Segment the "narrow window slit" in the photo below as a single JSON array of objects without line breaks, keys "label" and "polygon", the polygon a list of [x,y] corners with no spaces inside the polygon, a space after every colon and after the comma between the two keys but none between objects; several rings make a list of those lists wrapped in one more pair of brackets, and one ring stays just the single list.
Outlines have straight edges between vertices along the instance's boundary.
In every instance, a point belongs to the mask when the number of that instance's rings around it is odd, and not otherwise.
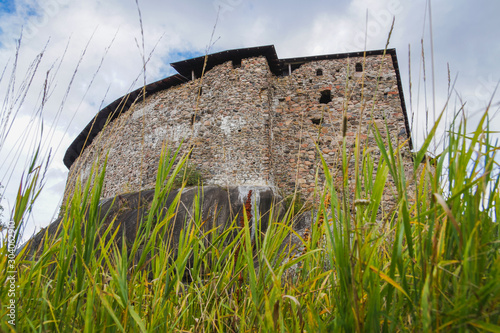
[{"label": "narrow window slit", "polygon": [[195,122],[200,120],[202,118],[198,115],[193,114],[191,118],[191,124],[192,126]]}]

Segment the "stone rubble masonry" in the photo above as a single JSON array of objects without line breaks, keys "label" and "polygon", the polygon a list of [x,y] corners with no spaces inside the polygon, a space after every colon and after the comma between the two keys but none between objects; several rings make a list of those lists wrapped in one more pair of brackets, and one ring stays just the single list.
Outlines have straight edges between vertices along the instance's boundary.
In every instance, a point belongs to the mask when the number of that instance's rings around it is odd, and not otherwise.
[{"label": "stone rubble masonry", "polygon": [[[362,148],[370,149],[377,168],[380,155],[371,129],[375,123],[386,138],[385,121],[394,143],[408,141],[403,149],[403,162],[410,177],[412,168],[412,163],[405,123],[405,116],[402,109],[396,72],[390,55],[374,55],[365,57],[351,57],[306,62],[287,76],[280,77],[273,74],[264,56],[242,59],[241,66],[233,66],[232,61],[228,61],[207,71],[204,76],[158,92],[140,101],[104,128],[71,166],[66,189],[66,199],[73,190],[78,176],[84,183],[88,178],[93,164],[98,157],[103,161],[105,153],[109,153],[102,198],[109,198],[119,194],[153,188],[162,145],[175,148],[182,144],[181,152],[186,153],[192,148],[190,162],[202,173],[205,185],[234,186],[276,186],[285,197],[296,189],[306,198],[313,198],[316,174],[320,184],[323,177],[319,153],[331,167],[339,183],[342,179],[340,174],[344,112],[346,117],[347,152],[352,155],[356,136],[359,132]],[[386,189],[383,201],[392,202],[392,190]],[[356,64],[364,66],[363,71],[356,71]],[[354,169],[354,157],[349,168]]]}]

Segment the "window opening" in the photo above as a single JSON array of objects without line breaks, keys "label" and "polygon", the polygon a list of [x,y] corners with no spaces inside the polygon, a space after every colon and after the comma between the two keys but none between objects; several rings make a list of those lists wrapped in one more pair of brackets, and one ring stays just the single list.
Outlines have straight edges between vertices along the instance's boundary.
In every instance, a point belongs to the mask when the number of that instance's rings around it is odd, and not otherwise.
[{"label": "window opening", "polygon": [[312,123],[316,125],[320,125],[322,123],[322,119],[320,118],[312,118],[310,119]]},{"label": "window opening", "polygon": [[233,69],[240,68],[241,68],[242,63],[242,59],[236,59],[232,60],[232,63]]},{"label": "window opening", "polygon": [[328,104],[332,99],[331,94],[331,90],[325,90],[321,91],[321,96],[319,102],[319,103],[324,104]]}]

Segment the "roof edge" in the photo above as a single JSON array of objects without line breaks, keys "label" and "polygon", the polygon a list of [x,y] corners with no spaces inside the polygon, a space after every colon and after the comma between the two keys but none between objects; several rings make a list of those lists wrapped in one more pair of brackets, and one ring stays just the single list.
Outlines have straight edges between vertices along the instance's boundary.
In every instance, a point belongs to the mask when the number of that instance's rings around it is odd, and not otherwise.
[{"label": "roof edge", "polygon": [[396,50],[391,48],[392,52],[391,53],[390,52],[393,63],[394,69],[395,69],[398,87],[398,89],[401,105],[402,111],[404,116],[405,128],[409,141],[409,145],[410,151],[413,151],[413,145],[410,126],[407,112],[403,89],[400,72],[397,57]]}]

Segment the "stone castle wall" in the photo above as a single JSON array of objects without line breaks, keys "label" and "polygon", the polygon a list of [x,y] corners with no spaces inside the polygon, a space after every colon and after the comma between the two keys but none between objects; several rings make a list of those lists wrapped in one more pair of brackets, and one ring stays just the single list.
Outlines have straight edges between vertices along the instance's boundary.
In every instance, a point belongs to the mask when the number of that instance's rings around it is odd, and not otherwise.
[{"label": "stone castle wall", "polygon": [[[403,134],[406,141],[405,124],[394,66],[390,55],[310,61],[298,66],[289,76],[277,77],[271,72],[265,56],[243,59],[240,66],[228,61],[209,70],[205,76],[159,92],[139,102],[102,130],[71,167],[67,187],[67,194],[71,191],[78,176],[85,181],[96,158],[109,150],[107,170],[102,197],[107,198],[120,194],[154,187],[157,167],[163,142],[174,148],[182,143],[182,153],[193,147],[191,162],[203,175],[205,184],[225,186],[275,186],[288,195],[296,188],[308,197],[313,193],[320,152],[330,166],[338,166],[343,135],[343,117],[347,119],[345,134],[348,148],[351,152],[358,132],[363,145],[373,149],[376,160],[378,155],[371,129],[374,121],[385,136],[384,117],[388,120],[388,127],[394,141]],[[410,170],[411,158],[406,153],[405,162]]]},{"label": "stone castle wall", "polygon": [[[341,151],[343,136],[343,119],[345,114],[347,121],[346,125],[347,148],[352,153],[356,135],[359,131],[362,146],[376,147],[371,128],[373,119],[379,128],[385,133],[384,117],[388,118],[388,125],[392,137],[396,139],[399,133],[405,126],[398,90],[396,74],[390,57],[377,56],[368,58],[364,67],[364,72],[356,72],[355,64],[363,64],[363,58],[351,59],[328,60],[306,63],[296,70],[289,76],[279,79],[274,97],[273,110],[275,125],[272,129],[275,143],[273,147],[277,156],[286,156],[286,158],[276,159],[275,176],[278,183],[289,186],[296,180],[302,192],[309,193],[314,190],[316,169],[320,162],[317,146],[328,165],[340,166]],[[320,102],[321,94],[330,94],[332,100],[326,104]],[[322,75],[317,75],[318,70],[322,70]],[[373,101],[375,101],[375,106],[372,113]]]}]

